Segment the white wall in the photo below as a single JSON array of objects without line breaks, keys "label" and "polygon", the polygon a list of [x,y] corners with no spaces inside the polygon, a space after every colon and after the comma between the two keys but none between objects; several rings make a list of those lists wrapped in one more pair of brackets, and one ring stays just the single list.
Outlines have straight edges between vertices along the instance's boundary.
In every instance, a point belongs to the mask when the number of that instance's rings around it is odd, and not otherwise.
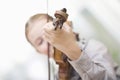
[{"label": "white wall", "polygon": [[25,61],[23,60],[26,60],[30,53],[34,52],[34,50],[28,43],[25,38],[24,30],[25,24],[29,17],[34,14],[41,12],[45,12],[47,11],[46,6],[46,1],[44,0],[0,0],[0,73],[2,70],[3,74],[5,72],[14,66],[14,64],[20,63]]}]

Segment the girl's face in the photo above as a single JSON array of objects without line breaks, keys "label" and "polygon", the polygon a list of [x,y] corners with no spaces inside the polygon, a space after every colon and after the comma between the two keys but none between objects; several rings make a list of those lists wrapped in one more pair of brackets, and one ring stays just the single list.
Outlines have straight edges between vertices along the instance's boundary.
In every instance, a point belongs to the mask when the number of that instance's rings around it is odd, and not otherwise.
[{"label": "girl's face", "polygon": [[[50,50],[50,56],[53,57],[53,51],[54,51],[52,46],[51,45],[49,46],[48,45],[48,42],[44,40],[43,36],[44,34],[44,29],[47,22],[47,20],[46,19],[42,19],[42,20],[36,22],[32,25],[31,26],[29,29],[28,38],[31,43],[39,53],[49,54],[48,53],[48,46],[49,48]],[[60,67],[59,74],[59,76],[64,78],[65,77],[69,76],[66,74],[68,73],[66,67],[69,65],[65,64],[64,65],[61,69]],[[62,65],[64,64],[62,63],[61,63]]]},{"label": "girl's face", "polygon": [[[48,54],[48,47],[48,42],[43,39],[43,35],[44,31],[43,28],[44,30],[44,26],[47,22],[47,19],[42,19],[42,20],[34,22],[33,26],[32,24],[31,27],[29,29],[28,38],[29,40],[38,52],[41,53]],[[53,52],[52,53],[51,51],[54,51],[52,50],[52,46],[49,47],[50,49],[50,54],[51,52],[51,56]]]}]

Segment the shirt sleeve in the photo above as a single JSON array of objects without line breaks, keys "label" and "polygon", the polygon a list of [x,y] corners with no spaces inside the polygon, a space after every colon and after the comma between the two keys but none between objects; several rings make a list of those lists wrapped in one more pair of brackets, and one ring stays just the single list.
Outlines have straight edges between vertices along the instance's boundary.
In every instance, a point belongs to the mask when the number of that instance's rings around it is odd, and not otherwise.
[{"label": "shirt sleeve", "polygon": [[79,59],[73,61],[69,61],[70,63],[73,67],[78,73],[82,79],[83,80],[116,80],[116,78],[113,67],[110,61],[111,61],[108,54],[107,48],[101,43],[95,40],[90,40],[86,45],[85,49],[82,52],[80,57],[79,58]]}]

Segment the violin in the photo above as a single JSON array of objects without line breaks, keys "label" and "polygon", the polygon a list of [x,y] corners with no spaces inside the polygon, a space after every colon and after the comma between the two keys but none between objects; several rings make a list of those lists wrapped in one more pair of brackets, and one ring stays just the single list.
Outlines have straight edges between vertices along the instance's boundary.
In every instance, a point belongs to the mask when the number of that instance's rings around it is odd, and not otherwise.
[{"label": "violin", "polygon": [[[71,76],[71,71],[72,67],[71,66],[68,62],[67,59],[69,59],[67,56],[60,51],[54,47],[54,57],[56,64],[60,65],[59,66],[59,70],[58,75],[59,73],[58,78],[58,80],[70,80]],[[68,15],[66,12],[67,12],[66,8],[61,9],[63,10],[59,10],[55,12],[54,16],[56,17],[53,21],[53,25],[55,26],[54,30],[57,30],[58,28],[62,29],[64,22],[66,22],[72,27],[71,23],[67,21]],[[76,37],[76,41],[77,41],[81,40],[79,38],[79,34],[74,32],[72,33],[74,33]]]},{"label": "violin", "polygon": [[[59,66],[59,70],[58,74],[59,80],[69,80],[70,72],[69,71],[70,65],[67,60],[67,56],[60,51],[58,49],[54,48],[54,58],[56,62],[56,64],[60,65]],[[56,17],[53,21],[53,25],[55,26],[54,30],[58,30],[56,29],[58,28],[62,29],[62,27],[64,23],[64,21],[65,23],[68,17],[68,14],[66,12],[68,11],[64,8],[61,10],[59,10],[55,12],[54,16]]]}]

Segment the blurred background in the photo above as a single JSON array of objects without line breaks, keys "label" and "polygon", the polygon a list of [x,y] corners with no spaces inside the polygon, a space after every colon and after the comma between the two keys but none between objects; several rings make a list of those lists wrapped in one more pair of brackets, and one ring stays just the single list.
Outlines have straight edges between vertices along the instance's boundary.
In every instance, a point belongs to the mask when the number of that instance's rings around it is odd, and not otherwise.
[{"label": "blurred background", "polygon": [[40,13],[47,13],[54,17],[55,10],[59,10],[63,8],[67,8],[67,11],[69,15],[69,20],[73,21],[74,31],[80,33],[80,36],[89,39],[93,38],[103,42],[108,48],[113,59],[120,65],[120,30],[120,0],[0,0],[0,51],[0,80],[47,80],[47,57],[44,55],[38,54],[33,48],[27,41],[25,37],[25,32],[24,30],[26,21],[30,18],[29,17],[35,14]]}]

